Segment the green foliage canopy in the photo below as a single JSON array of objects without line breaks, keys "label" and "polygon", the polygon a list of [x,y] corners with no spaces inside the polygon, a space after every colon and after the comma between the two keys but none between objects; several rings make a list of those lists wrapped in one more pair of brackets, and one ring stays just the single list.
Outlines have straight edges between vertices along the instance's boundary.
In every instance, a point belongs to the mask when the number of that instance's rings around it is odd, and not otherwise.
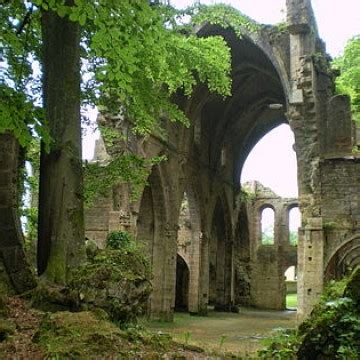
[{"label": "green foliage canopy", "polygon": [[151,7],[146,0],[125,0],[121,1],[101,0],[92,1],[75,0],[73,5],[69,6],[62,0],[55,1],[33,0],[34,4],[46,10],[50,9],[57,12],[59,16],[67,16],[73,21],[78,21],[84,30],[83,49],[88,80],[86,88],[91,90],[88,94],[88,101],[96,101],[98,105],[104,105],[118,113],[120,108],[123,114],[135,122],[135,130],[141,133],[147,133],[153,130],[159,119],[164,114],[171,120],[187,123],[186,115],[171,101],[171,96],[180,89],[187,95],[191,94],[195,85],[199,82],[206,82],[210,90],[225,95],[230,95],[230,51],[221,37],[198,38],[195,34],[186,34],[179,32],[179,28],[169,25],[175,22],[176,11],[171,12],[168,7],[162,6]]},{"label": "green foliage canopy", "polygon": [[[40,0],[26,1],[16,0],[3,5],[0,12],[2,22],[0,42],[4,49],[3,54],[6,66],[3,78],[11,79],[11,86],[18,91],[25,91],[28,83],[33,87],[36,77],[37,97],[39,93],[39,78],[34,75],[31,65],[34,60],[38,60],[41,46],[40,17],[41,11],[56,11],[61,18],[67,16],[73,21],[78,21],[83,28],[82,47],[84,79],[83,93],[86,101],[119,111],[135,122],[135,130],[141,133],[151,132],[164,114],[171,120],[188,123],[186,116],[171,100],[172,95],[181,88],[185,95],[190,95],[198,82],[205,82],[210,90],[229,96],[231,87],[230,72],[230,52],[222,37],[198,38],[193,30],[195,25],[207,22],[224,27],[233,27],[238,36],[244,28],[250,31],[256,30],[256,25],[250,19],[230,7],[219,5],[212,7],[201,6],[189,8],[184,12],[178,11],[168,6],[150,6],[147,0],[124,0],[120,1],[104,0],[76,0],[72,1],[58,0]],[[0,131],[11,130],[21,139],[25,131],[18,132],[19,126],[9,125],[10,120],[1,124]],[[180,19],[185,14],[190,16],[190,22],[184,26]],[[8,110],[7,119],[11,118]]]},{"label": "green foliage canopy", "polygon": [[358,35],[349,40],[345,48],[343,56],[338,58],[333,61],[333,66],[341,71],[341,75],[336,79],[337,92],[345,94],[350,95],[353,114],[356,121],[360,122],[360,35]]},{"label": "green foliage canopy", "polygon": [[[199,37],[195,35],[194,27],[206,22],[227,28],[232,27],[239,37],[243,29],[253,31],[257,29],[257,25],[234,9],[223,5],[208,7],[201,5],[180,11],[168,6],[150,6],[147,0],[76,0],[72,1],[58,0],[17,0],[5,3],[0,9],[0,44],[4,50],[2,56],[4,65],[0,85],[1,96],[0,107],[0,132],[12,131],[24,147],[30,144],[33,136],[39,136],[49,142],[41,107],[40,56],[42,43],[41,36],[41,11],[54,11],[61,17],[68,17],[82,26],[82,40],[83,102],[101,106],[130,120],[134,125],[134,130],[141,134],[149,133],[158,128],[160,119],[166,118],[188,124],[188,120],[185,115],[172,100],[173,95],[179,91],[189,97],[199,82],[206,83],[211,92],[217,92],[225,96],[230,95],[231,85],[230,71],[231,67],[230,50],[221,36]],[[123,159],[115,159],[105,171],[101,166],[89,165],[87,173],[87,193],[91,196],[99,187],[92,187],[101,177],[103,189],[108,189],[115,179],[135,180],[135,185],[144,181],[148,174],[149,162],[127,154]],[[34,61],[39,63],[37,71],[33,68]],[[185,14],[189,21],[183,22]],[[91,183],[91,178],[97,179]],[[135,168],[142,169],[136,172]]]}]

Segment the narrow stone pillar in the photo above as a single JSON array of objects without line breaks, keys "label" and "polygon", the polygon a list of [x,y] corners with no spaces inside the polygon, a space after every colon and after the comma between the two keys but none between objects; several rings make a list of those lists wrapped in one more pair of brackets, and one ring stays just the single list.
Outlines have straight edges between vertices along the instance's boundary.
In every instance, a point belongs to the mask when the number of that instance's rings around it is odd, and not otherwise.
[{"label": "narrow stone pillar", "polygon": [[225,246],[225,263],[224,286],[225,286],[224,293],[224,303],[226,311],[231,311],[231,309],[234,303],[233,288],[233,249],[234,245],[232,240],[226,239]]},{"label": "narrow stone pillar", "polygon": [[324,266],[323,262],[324,252],[324,237],[322,221],[321,217],[307,218],[307,222],[304,228],[300,230],[299,234],[298,249],[298,264],[301,269],[298,274],[298,313],[297,311],[298,320],[301,321],[309,314],[318,300],[323,290],[323,270]]},{"label": "narrow stone pillar", "polygon": [[226,240],[217,238],[217,242],[216,265],[216,291],[215,310],[224,311],[226,303],[225,298],[225,270],[226,262],[225,264],[226,248]]},{"label": "narrow stone pillar", "polygon": [[290,126],[294,132],[296,144],[300,206],[303,224],[307,224],[304,231],[300,231],[298,247],[298,313],[299,319],[303,319],[311,310],[314,304],[318,299],[322,289],[323,267],[323,236],[320,216],[321,212],[320,205],[321,200],[319,174],[320,144],[319,137],[320,133],[319,126],[321,113],[317,85],[317,74],[314,67],[313,56],[316,50],[317,34],[317,28],[312,9],[310,0],[287,0],[287,23],[290,34],[290,66],[291,92],[289,98],[289,106],[288,113]]},{"label": "narrow stone pillar", "polygon": [[193,239],[191,248],[190,265],[189,293],[189,297],[188,308],[189,312],[194,314],[199,312],[200,290],[200,268],[201,264],[200,260],[201,250],[201,233],[196,233],[196,239]]},{"label": "narrow stone pillar", "polygon": [[178,225],[164,224],[159,232],[155,233],[152,258],[153,262],[153,271],[154,277],[152,282],[153,284],[153,291],[150,298],[149,315],[150,319],[156,319],[164,321],[172,321],[175,302],[176,280],[176,267],[177,243],[176,245]]},{"label": "narrow stone pillar", "polygon": [[165,248],[163,272],[163,276],[162,295],[163,299],[161,312],[161,316],[162,320],[167,321],[173,321],[173,316],[175,304],[176,284],[176,271],[177,249],[177,240],[178,224],[166,224],[165,229],[165,243],[162,245],[166,247]]},{"label": "narrow stone pillar", "polygon": [[200,264],[199,269],[200,267],[199,290],[199,306],[198,313],[203,315],[207,314],[207,309],[209,298],[209,237],[205,231],[200,234],[200,245],[199,243],[201,257],[200,258]]}]

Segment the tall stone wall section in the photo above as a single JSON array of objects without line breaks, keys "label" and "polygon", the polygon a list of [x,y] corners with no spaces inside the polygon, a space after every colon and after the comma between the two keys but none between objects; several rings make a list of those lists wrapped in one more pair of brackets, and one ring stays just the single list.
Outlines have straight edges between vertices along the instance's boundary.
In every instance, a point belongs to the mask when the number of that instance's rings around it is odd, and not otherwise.
[{"label": "tall stone wall section", "polygon": [[[248,203],[250,235],[250,289],[251,299],[249,304],[260,308],[282,310],[286,308],[285,302],[286,298],[285,271],[291,266],[297,266],[297,247],[290,244],[289,235],[289,213],[291,209],[298,206],[298,200],[293,198],[281,198],[269,189],[264,187],[260,183],[256,182],[250,187],[253,198]],[[262,244],[261,216],[262,210],[267,208],[271,208],[274,212],[274,244]]]}]

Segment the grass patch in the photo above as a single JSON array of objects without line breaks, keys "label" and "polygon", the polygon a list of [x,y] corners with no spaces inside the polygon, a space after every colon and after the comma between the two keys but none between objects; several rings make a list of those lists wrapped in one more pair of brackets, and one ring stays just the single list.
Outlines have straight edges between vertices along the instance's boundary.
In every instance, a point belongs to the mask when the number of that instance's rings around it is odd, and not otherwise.
[{"label": "grass patch", "polygon": [[287,294],[286,299],[286,308],[291,309],[297,308],[297,294],[295,293],[290,293],[292,294]]}]

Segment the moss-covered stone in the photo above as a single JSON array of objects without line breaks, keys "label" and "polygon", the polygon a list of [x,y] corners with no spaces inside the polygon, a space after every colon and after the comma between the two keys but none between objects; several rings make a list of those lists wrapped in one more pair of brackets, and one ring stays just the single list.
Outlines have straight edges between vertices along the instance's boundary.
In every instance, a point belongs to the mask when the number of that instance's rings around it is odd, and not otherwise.
[{"label": "moss-covered stone", "polygon": [[16,327],[12,322],[6,319],[0,319],[0,342],[6,340],[10,335],[14,334]]},{"label": "moss-covered stone", "polygon": [[44,348],[48,357],[64,358],[71,359],[81,359],[99,356],[104,357],[116,354],[121,355],[124,348],[126,348],[127,342],[122,336],[120,329],[110,322],[99,319],[92,312],[81,312],[77,313],[65,312],[59,312],[54,314],[50,314],[42,321],[40,327],[33,340]]},{"label": "moss-covered stone", "polygon": [[136,316],[142,313],[152,289],[151,284],[151,273],[149,264],[139,249],[135,248],[124,250],[108,248],[98,252],[95,256],[77,270],[73,275],[73,279],[70,285],[70,290],[76,293],[78,303],[81,308],[86,309],[102,308],[109,314],[112,319],[122,322],[128,322],[134,320]]},{"label": "moss-covered stone", "polygon": [[8,313],[8,309],[6,301],[6,296],[2,294],[0,294],[0,318],[6,318]]},{"label": "moss-covered stone", "polygon": [[[104,314],[99,312],[97,314],[87,311],[75,313],[67,312],[59,312],[52,314],[47,314],[40,325],[39,329],[33,338],[33,341],[40,346],[45,354],[45,358],[68,359],[156,359],[163,358],[164,354],[170,351],[174,351],[175,356],[180,347],[167,337],[152,334],[143,330],[136,328],[129,328],[122,330],[113,323],[103,319]],[[167,356],[166,358],[172,359],[177,357]]]}]

